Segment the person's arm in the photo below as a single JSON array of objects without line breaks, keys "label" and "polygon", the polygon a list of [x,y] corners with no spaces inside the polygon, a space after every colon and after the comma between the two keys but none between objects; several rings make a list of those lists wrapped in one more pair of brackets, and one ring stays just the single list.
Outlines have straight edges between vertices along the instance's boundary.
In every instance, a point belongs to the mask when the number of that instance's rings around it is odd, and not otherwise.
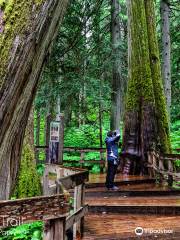
[{"label": "person's arm", "polygon": [[120,131],[118,130],[116,130],[116,135],[112,137],[109,137],[105,140],[109,143],[115,141],[119,141],[120,137]]},{"label": "person's arm", "polygon": [[116,137],[117,137],[115,141],[118,142],[120,139],[120,131],[118,130],[114,131],[116,132]]},{"label": "person's arm", "polygon": [[117,136],[121,137],[120,136],[120,130],[118,128],[116,131],[115,129],[116,135]]}]

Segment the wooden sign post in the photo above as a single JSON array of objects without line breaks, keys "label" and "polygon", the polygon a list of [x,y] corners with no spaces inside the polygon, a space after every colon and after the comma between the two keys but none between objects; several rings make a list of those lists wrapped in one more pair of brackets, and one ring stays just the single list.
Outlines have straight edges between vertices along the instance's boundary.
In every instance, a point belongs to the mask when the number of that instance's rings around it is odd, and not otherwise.
[{"label": "wooden sign post", "polygon": [[60,114],[59,116],[60,120],[59,135],[59,142],[58,157],[59,155],[58,160],[58,164],[61,164],[62,166],[63,162],[63,157],[64,141],[64,114]]},{"label": "wooden sign post", "polygon": [[57,118],[57,120],[50,123],[50,134],[49,151],[49,163],[59,164],[63,164],[63,156],[64,138],[64,117],[61,113]]}]

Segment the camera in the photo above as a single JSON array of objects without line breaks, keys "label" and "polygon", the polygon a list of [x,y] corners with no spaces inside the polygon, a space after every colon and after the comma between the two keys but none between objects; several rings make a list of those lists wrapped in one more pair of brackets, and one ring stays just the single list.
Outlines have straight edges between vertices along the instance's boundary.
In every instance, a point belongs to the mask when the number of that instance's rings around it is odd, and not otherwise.
[{"label": "camera", "polygon": [[116,136],[117,132],[116,134],[116,130],[114,131],[113,132],[113,136]]}]

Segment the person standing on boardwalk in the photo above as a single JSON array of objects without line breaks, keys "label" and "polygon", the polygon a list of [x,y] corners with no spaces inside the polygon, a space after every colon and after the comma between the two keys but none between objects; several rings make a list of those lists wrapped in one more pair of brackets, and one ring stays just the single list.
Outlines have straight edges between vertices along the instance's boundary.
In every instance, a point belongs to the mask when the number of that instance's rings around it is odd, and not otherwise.
[{"label": "person standing on boardwalk", "polygon": [[114,130],[116,131],[109,131],[105,140],[107,150],[107,154],[108,166],[106,180],[106,184],[105,184],[108,190],[118,190],[118,187],[114,185],[114,181],[115,175],[117,171],[118,163],[119,165],[118,148],[118,143],[120,139],[120,131],[118,130]]}]

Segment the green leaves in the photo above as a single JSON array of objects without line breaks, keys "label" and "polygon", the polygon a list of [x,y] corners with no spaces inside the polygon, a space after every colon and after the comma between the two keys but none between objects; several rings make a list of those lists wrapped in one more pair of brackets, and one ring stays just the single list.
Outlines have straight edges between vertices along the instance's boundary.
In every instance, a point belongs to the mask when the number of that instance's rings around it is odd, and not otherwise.
[{"label": "green leaves", "polygon": [[97,128],[90,125],[83,125],[79,127],[81,128],[74,127],[68,128],[65,133],[65,143],[64,141],[65,146],[69,146],[80,147],[84,148],[89,146],[93,147],[94,146],[98,146],[99,141],[99,137],[98,133]]},{"label": "green leaves", "polygon": [[171,125],[171,137],[172,147],[174,150],[178,148],[180,148],[180,120],[176,121]]},{"label": "green leaves", "polygon": [[2,236],[0,236],[0,240],[21,240],[19,239],[26,240],[42,240],[42,234],[43,222],[37,221],[39,222],[34,222],[30,224],[24,224],[17,227],[12,228],[4,229]]}]

